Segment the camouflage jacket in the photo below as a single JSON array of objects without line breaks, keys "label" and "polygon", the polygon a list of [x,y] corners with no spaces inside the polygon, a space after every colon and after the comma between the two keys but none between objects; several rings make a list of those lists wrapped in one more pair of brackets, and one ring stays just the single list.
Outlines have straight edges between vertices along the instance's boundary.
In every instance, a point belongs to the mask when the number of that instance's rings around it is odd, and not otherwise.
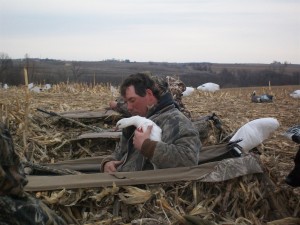
[{"label": "camouflage jacket", "polygon": [[4,124],[0,123],[0,210],[0,225],[13,225],[24,224],[29,225],[33,224],[46,225],[62,225],[67,224],[40,200],[34,198],[25,192],[24,191],[24,187],[28,182],[25,175],[23,166],[18,155],[17,155],[15,151],[12,137],[8,129]]},{"label": "camouflage jacket", "polygon": [[113,155],[105,159],[102,163],[102,170],[105,162],[113,160],[123,160],[123,164],[116,169],[119,171],[138,171],[143,170],[168,168],[197,165],[199,153],[201,148],[201,144],[198,131],[194,127],[191,121],[176,108],[170,93],[166,93],[158,105],[153,108],[147,117],[156,123],[162,130],[162,141],[158,142],[148,140],[151,142],[150,145],[154,150],[150,158],[142,152],[144,151],[138,151],[134,149],[132,140],[134,133],[135,127],[130,127],[123,129],[122,135],[119,147],[117,147]]},{"label": "camouflage jacket", "polygon": [[0,195],[8,195],[23,196],[24,192],[23,188],[28,182],[26,178],[24,170],[19,158],[14,149],[13,140],[9,131],[4,124],[0,123]]},{"label": "camouflage jacket", "polygon": [[0,209],[1,207],[0,216],[0,225],[24,225],[22,224],[31,225],[66,225],[63,219],[62,219],[57,215],[40,200],[33,197],[25,193],[26,194],[22,197],[5,195],[7,196],[0,196]]}]

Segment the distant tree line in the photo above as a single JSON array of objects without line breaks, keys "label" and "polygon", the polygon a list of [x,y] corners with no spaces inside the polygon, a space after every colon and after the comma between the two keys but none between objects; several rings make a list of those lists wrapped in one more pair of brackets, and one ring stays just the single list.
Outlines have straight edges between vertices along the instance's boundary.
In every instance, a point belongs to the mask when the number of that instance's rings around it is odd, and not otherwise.
[{"label": "distant tree line", "polygon": [[29,81],[38,84],[43,84],[47,83],[54,84],[64,82],[77,82],[94,84],[103,83],[110,83],[114,85],[118,85],[122,82],[124,78],[130,74],[138,72],[147,71],[163,76],[171,75],[175,75],[181,79],[186,85],[195,87],[204,83],[211,82],[217,83],[222,87],[238,87],[261,86],[267,86],[270,81],[272,85],[300,85],[300,69],[296,70],[290,74],[285,71],[290,66],[288,62],[282,63],[276,61],[272,62],[269,66],[259,70],[243,69],[244,68],[237,69],[223,68],[218,71],[212,70],[213,63],[185,63],[177,64],[164,62],[160,63],[155,62],[141,63],[131,62],[127,59],[123,61],[115,60],[106,60],[103,64],[99,64],[91,62],[69,61],[65,61],[49,59],[38,59],[30,58],[27,53],[23,59],[12,59],[5,53],[0,53],[0,83],[6,83],[10,85],[20,85],[24,84],[24,69],[26,67]]},{"label": "distant tree line", "polygon": [[184,74],[179,76],[182,81],[187,85],[196,86],[193,84],[201,84],[209,82],[217,83],[222,87],[228,87],[226,88],[235,87],[241,87],[262,86],[268,86],[269,82],[273,85],[277,86],[284,85],[300,85],[300,72],[295,72],[291,75],[286,74],[271,70],[267,70],[255,71],[240,69],[242,70],[237,70],[233,72],[225,68],[219,73],[202,73],[201,75],[197,74]]}]

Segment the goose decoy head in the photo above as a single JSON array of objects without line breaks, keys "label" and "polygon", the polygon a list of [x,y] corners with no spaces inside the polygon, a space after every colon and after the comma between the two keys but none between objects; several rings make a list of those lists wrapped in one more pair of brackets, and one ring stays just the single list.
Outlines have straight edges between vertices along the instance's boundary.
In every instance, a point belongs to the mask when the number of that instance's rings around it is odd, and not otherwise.
[{"label": "goose decoy head", "polygon": [[296,125],[291,127],[283,133],[284,136],[293,141],[299,144],[300,144],[300,125]]}]

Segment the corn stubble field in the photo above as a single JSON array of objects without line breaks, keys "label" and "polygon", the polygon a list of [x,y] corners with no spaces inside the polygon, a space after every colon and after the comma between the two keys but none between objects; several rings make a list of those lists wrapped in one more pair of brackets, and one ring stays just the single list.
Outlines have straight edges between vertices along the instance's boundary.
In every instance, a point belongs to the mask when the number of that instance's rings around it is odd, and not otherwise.
[{"label": "corn stubble field", "polygon": [[[259,87],[223,89],[214,93],[207,93],[196,90],[191,96],[183,97],[183,101],[192,114],[193,119],[214,113],[219,116],[226,130],[232,133],[246,123],[254,119],[266,117],[274,117],[279,121],[280,126],[271,137],[258,146],[260,160],[265,172],[265,176],[255,175],[249,175],[224,182],[217,183],[183,182],[150,186],[100,188],[87,190],[80,189],[31,193],[46,203],[70,224],[224,224],[266,224],[270,225],[281,224],[289,224],[292,219],[300,217],[300,188],[292,188],[284,183],[284,178],[294,166],[293,159],[298,148],[296,144],[281,135],[287,128],[300,123],[300,99],[293,99],[288,94],[300,87],[294,86]],[[106,108],[109,101],[115,98],[115,94],[111,93],[109,85],[65,84],[54,85],[48,92],[36,93],[29,93],[25,87],[12,87],[6,90],[0,89],[1,120],[8,124],[14,140],[15,148],[21,158],[28,158],[36,163],[48,163],[63,160],[109,154],[114,149],[114,144],[104,143],[79,143],[71,150],[69,140],[88,130],[62,121],[57,118],[46,115],[35,109],[40,108],[50,111],[57,112],[84,110],[98,110]],[[266,93],[274,95],[273,103],[251,103],[251,93],[255,90],[258,95]],[[80,121],[105,128],[112,128],[118,118],[108,118],[104,122],[96,120]],[[119,212],[116,212],[114,203],[116,199],[120,202]],[[206,145],[215,144],[215,139],[211,138]],[[195,222],[195,218],[204,219],[199,222]],[[299,220],[290,224],[299,224]]]}]

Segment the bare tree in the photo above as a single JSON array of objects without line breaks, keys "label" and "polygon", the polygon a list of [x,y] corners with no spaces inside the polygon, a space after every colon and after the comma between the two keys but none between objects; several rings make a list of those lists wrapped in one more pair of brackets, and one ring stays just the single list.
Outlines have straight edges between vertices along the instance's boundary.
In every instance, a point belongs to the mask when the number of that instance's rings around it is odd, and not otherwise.
[{"label": "bare tree", "polygon": [[81,68],[81,63],[77,61],[73,61],[71,65],[71,69],[74,81],[77,82],[79,79],[83,74],[82,67]]},{"label": "bare tree", "polygon": [[57,70],[57,72],[58,77],[57,81],[67,81],[69,77],[68,76],[68,72],[66,68],[64,67]]},{"label": "bare tree", "polygon": [[13,68],[13,63],[12,59],[7,55],[9,54],[4,53],[0,53],[0,77],[2,78],[2,82],[5,83],[9,81],[7,79],[10,72]]}]

